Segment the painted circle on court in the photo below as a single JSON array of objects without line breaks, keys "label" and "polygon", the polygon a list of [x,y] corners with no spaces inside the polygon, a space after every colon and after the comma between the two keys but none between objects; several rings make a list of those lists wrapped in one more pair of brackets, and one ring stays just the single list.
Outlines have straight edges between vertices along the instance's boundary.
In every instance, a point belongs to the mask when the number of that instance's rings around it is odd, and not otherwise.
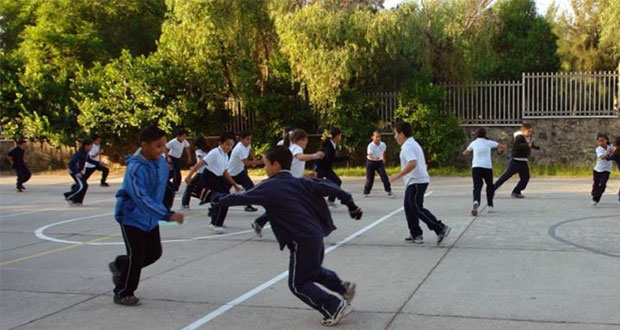
[{"label": "painted circle on court", "polygon": [[604,251],[581,244],[577,243],[573,241],[562,237],[557,234],[557,229],[562,226],[568,224],[575,222],[582,221],[597,219],[610,218],[617,218],[617,215],[609,215],[605,216],[594,216],[584,217],[566,220],[555,224],[550,227],[548,231],[549,236],[554,239],[562,243],[576,247],[593,253],[607,256],[611,257],[620,258],[620,254],[612,253]]}]

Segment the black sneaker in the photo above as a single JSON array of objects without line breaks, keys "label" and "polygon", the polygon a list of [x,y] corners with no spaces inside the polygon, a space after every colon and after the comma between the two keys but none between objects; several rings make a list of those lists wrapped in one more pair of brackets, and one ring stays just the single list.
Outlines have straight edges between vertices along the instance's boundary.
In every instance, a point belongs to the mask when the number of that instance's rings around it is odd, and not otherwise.
[{"label": "black sneaker", "polygon": [[112,274],[112,280],[114,285],[117,286],[118,286],[121,280],[121,273],[119,269],[117,267],[115,261],[113,261],[109,263],[109,269]]},{"label": "black sneaker", "polygon": [[26,190],[26,187],[24,185],[20,185],[19,188],[23,189],[21,190]]},{"label": "black sneaker", "polygon": [[439,245],[449,234],[451,230],[451,227],[447,225],[445,225],[443,231],[439,234],[437,236],[437,245]]},{"label": "black sneaker", "polygon": [[325,318],[321,321],[321,325],[326,326],[334,326],[338,324],[341,320],[352,312],[352,307],[350,303],[349,303],[345,300],[341,300],[341,302],[338,308],[334,314],[330,317],[329,318]]},{"label": "black sneaker", "polygon": [[405,241],[414,243],[415,244],[423,244],[423,236],[421,235],[414,238],[411,236],[405,238]]},{"label": "black sneaker", "polygon": [[252,229],[255,231],[256,236],[260,238],[260,237],[264,236],[262,234],[262,228],[259,224],[254,221],[252,221],[251,224]]},{"label": "black sneaker", "polygon": [[252,205],[249,205],[245,207],[245,211],[248,212],[254,212],[258,211],[258,209],[253,207]]},{"label": "black sneaker", "polygon": [[23,192],[24,190],[24,189],[20,187],[16,187],[15,190],[17,192]]},{"label": "black sneaker", "polygon": [[345,291],[342,295],[342,296],[346,301],[350,303],[353,299],[355,295],[356,284],[352,282],[344,281],[343,280],[342,284],[345,289]]},{"label": "black sneaker", "polygon": [[108,183],[104,182],[99,185],[102,187],[110,187],[110,185]]},{"label": "black sneaker", "polygon": [[525,196],[519,193],[513,193],[510,195],[514,198],[521,199],[525,198]]},{"label": "black sneaker", "polygon": [[137,306],[141,304],[140,299],[134,296],[130,296],[122,297],[115,295],[113,300],[114,300],[115,305],[116,304],[127,306]]}]

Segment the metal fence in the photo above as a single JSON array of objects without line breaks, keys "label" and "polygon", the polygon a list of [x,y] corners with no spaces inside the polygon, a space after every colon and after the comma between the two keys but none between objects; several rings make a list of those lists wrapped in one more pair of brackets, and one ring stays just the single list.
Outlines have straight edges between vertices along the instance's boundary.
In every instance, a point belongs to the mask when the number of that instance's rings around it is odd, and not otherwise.
[{"label": "metal fence", "polygon": [[479,82],[461,85],[443,85],[447,93],[447,106],[455,115],[459,120],[462,126],[504,126],[517,125],[521,123],[522,113],[522,86],[520,82],[516,81],[492,81],[488,82]]}]

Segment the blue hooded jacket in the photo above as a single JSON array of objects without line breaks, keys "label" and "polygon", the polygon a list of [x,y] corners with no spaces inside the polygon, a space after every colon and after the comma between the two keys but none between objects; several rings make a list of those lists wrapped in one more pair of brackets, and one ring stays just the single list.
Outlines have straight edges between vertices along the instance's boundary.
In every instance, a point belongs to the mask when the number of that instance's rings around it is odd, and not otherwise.
[{"label": "blue hooded jacket", "polygon": [[163,203],[164,196],[169,173],[168,165],[164,156],[152,161],[146,159],[142,154],[140,148],[134,155],[127,157],[126,161],[127,167],[124,179],[121,188],[116,194],[116,199],[115,218],[120,224],[135,227],[147,232],[158,226],[159,220],[165,220],[169,219],[171,212],[167,210]]}]

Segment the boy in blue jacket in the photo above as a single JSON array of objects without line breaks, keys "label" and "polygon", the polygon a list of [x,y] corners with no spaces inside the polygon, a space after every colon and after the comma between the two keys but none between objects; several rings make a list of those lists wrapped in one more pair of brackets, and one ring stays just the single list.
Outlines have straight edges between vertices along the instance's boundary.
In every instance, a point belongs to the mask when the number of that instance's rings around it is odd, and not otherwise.
[{"label": "boy in blue jacket", "polygon": [[154,263],[161,256],[162,250],[159,228],[158,224],[160,220],[175,221],[181,224],[185,218],[183,214],[169,211],[163,204],[163,200],[168,179],[169,169],[165,156],[166,144],[165,132],[155,126],[150,126],[143,129],[140,133],[140,147],[135,154],[127,158],[127,168],[121,188],[116,195],[115,219],[120,225],[127,252],[127,255],[117,256],[115,260],[109,264],[109,268],[113,275],[114,288],[114,303],[127,306],[140,305],[140,300],[133,295],[139,284],[141,269]]},{"label": "boy in blue jacket", "polygon": [[[326,326],[334,326],[352,311],[350,303],[355,293],[355,283],[341,281],[336,273],[323,267],[324,247],[323,239],[335,229],[331,215],[324,198],[325,196],[334,195],[344,204],[348,206],[349,212],[352,218],[359,220],[362,215],[362,210],[354,204],[352,196],[328,180],[296,178],[291,175],[290,168],[293,154],[285,147],[277,147],[268,151],[264,156],[265,170],[269,178],[244,193],[227,195],[216,193],[211,202],[220,207],[254,204],[263,205],[281,249],[286,246],[290,251],[289,278],[288,284],[292,293],[309,306],[319,311],[324,317],[321,323]],[[318,283],[326,288],[341,295],[342,299],[320,288],[314,283]]]},{"label": "boy in blue jacket", "polygon": [[68,164],[69,172],[72,178],[76,182],[72,186],[69,192],[64,193],[65,199],[69,204],[71,206],[81,206],[87,190],[88,190],[88,185],[84,173],[85,163],[88,162],[96,165],[95,161],[90,158],[88,154],[92,148],[93,140],[89,138],[86,138],[81,141],[81,148],[73,155]]}]

